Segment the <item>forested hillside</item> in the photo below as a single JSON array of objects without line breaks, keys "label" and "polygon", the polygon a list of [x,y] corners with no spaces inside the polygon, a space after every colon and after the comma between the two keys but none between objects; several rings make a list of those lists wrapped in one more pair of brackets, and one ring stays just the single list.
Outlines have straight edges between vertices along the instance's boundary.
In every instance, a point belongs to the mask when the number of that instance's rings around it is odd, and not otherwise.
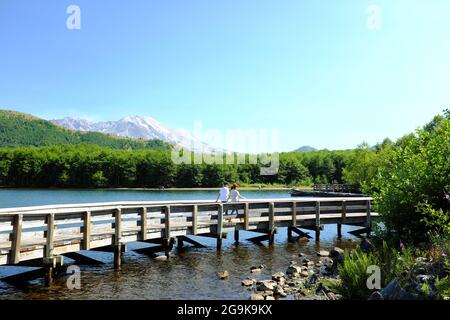
[{"label": "forested hillside", "polygon": [[84,143],[95,144],[106,147],[118,149],[143,149],[147,148],[168,149],[170,145],[158,140],[140,140],[117,137],[100,133],[71,131],[57,126],[50,122],[27,114],[6,110],[0,110],[0,147],[45,146],[50,146],[68,144],[79,144]]}]

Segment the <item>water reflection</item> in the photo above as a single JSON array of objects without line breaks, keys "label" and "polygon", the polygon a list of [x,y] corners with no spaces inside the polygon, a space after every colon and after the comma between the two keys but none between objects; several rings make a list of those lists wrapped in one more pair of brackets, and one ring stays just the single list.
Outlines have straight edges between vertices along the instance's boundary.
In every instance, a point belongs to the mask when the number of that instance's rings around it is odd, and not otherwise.
[{"label": "water reflection", "polygon": [[[174,249],[172,258],[167,261],[157,261],[146,256],[131,251],[125,252],[122,270],[114,270],[110,263],[99,266],[82,266],[81,290],[69,290],[66,286],[66,278],[58,278],[52,286],[48,288],[43,287],[40,279],[28,287],[19,289],[2,283],[0,285],[0,299],[7,299],[248,299],[250,295],[249,290],[241,286],[241,281],[248,277],[259,279],[270,278],[273,273],[280,271],[285,271],[291,260],[300,261],[299,253],[303,253],[313,260],[318,260],[316,252],[321,249],[330,249],[336,245],[343,248],[354,247],[353,237],[349,236],[345,239],[339,241],[335,239],[336,226],[326,226],[321,235],[321,241],[320,245],[313,240],[307,243],[294,242],[288,243],[286,230],[281,228],[276,235],[274,245],[268,248],[267,244],[259,246],[244,240],[255,234],[242,232],[240,245],[235,244],[233,239],[224,240],[222,252],[216,252],[214,239],[196,237],[195,239],[209,246],[204,248],[187,247],[181,250]],[[250,267],[262,264],[267,266],[258,274],[250,274]],[[227,269],[231,275],[225,280],[219,280],[216,273]],[[343,234],[352,228],[343,226]],[[90,255],[95,256],[97,252]],[[133,248],[133,244],[128,247]]]}]

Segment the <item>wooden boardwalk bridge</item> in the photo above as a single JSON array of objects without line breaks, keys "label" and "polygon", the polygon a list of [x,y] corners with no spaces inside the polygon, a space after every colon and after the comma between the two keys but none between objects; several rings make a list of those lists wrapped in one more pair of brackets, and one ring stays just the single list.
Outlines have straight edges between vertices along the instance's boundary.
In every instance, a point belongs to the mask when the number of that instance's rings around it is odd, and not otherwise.
[{"label": "wooden boardwalk bridge", "polygon": [[[41,267],[40,271],[33,271],[0,279],[12,283],[32,277],[44,276],[49,283],[56,269],[62,266],[64,256],[75,260],[76,264],[90,264],[99,262],[79,252],[83,250],[114,252],[114,266],[120,268],[123,253],[126,249],[126,244],[132,242],[143,242],[157,244],[146,248],[135,249],[135,251],[153,256],[158,252],[163,252],[168,256],[175,243],[180,247],[186,242],[196,246],[203,246],[189,237],[193,235],[214,238],[217,242],[217,250],[221,249],[222,241],[230,231],[234,231],[235,242],[239,242],[239,230],[245,230],[261,233],[261,235],[246,240],[256,242],[267,241],[272,245],[277,228],[287,227],[289,240],[293,239],[293,235],[311,237],[301,229],[314,230],[317,242],[324,224],[336,224],[338,237],[341,237],[341,228],[343,224],[363,227],[359,230],[353,231],[353,235],[370,234],[372,220],[377,218],[378,214],[372,211],[371,198],[367,197],[354,198],[294,198],[245,200],[238,203],[217,203],[209,201],[169,201],[125,202],[55,205],[0,209],[0,265],[31,266]],[[225,214],[232,209],[239,209],[237,214]]]}]

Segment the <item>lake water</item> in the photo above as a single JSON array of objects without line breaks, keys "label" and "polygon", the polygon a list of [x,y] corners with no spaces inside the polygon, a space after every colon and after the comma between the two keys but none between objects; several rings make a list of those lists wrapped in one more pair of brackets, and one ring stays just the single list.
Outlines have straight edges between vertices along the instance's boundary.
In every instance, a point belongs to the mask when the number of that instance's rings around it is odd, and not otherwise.
[{"label": "lake water", "polygon": [[[121,201],[141,201],[164,200],[216,200],[218,191],[211,190],[191,191],[181,191],[163,190],[159,191],[139,190],[122,190],[100,189],[44,189],[0,189],[0,208],[29,206],[55,204],[86,203],[102,202]],[[288,190],[261,191],[257,190],[242,190],[240,194],[250,199],[267,198],[278,198],[289,197]]]},{"label": "lake water", "polygon": [[[316,253],[319,249],[330,249],[335,246],[350,247],[354,245],[354,237],[345,232],[355,228],[342,226],[344,239],[336,240],[336,226],[326,225],[319,244],[313,240],[307,243],[288,242],[286,228],[279,228],[274,245],[269,247],[266,241],[262,246],[258,246],[244,239],[258,234],[242,231],[240,244],[235,244],[231,234],[224,241],[221,253],[216,251],[215,240],[202,237],[192,237],[208,247],[196,248],[190,247],[180,250],[174,249],[172,258],[167,261],[158,261],[130,250],[143,245],[139,243],[128,244],[128,251],[124,254],[122,270],[114,270],[112,266],[112,253],[82,252],[106,263],[99,266],[81,266],[81,289],[68,289],[66,283],[67,277],[57,278],[51,287],[43,287],[41,279],[30,282],[28,286],[21,288],[14,287],[0,281],[0,299],[248,299],[251,292],[240,285],[241,281],[249,276],[258,279],[270,279],[272,273],[285,271],[291,260],[300,261],[299,253],[303,253],[313,260],[317,260]],[[217,191],[147,191],[113,190],[17,190],[0,189],[0,207],[13,207],[34,205],[132,200],[164,200],[215,199]],[[244,190],[240,192],[248,198],[282,198],[288,196],[287,191],[250,191]],[[14,267],[0,266],[0,277],[27,269]],[[261,274],[250,274],[250,267],[264,263],[267,267]],[[228,270],[231,276],[225,280],[219,280],[215,272]]]}]

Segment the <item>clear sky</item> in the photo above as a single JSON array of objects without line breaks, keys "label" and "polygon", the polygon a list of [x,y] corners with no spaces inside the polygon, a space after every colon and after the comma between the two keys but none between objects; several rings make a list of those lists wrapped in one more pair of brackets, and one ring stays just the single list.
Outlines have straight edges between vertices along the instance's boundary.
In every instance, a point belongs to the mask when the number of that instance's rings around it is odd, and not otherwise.
[{"label": "clear sky", "polygon": [[[205,129],[236,129],[255,128],[278,129],[280,133],[280,150],[287,151],[304,145],[333,149],[353,148],[363,140],[373,144],[385,137],[397,138],[423,124],[450,105],[450,1],[371,0],[145,0],[140,1],[60,0],[0,0],[0,108],[26,112],[48,119],[70,116],[99,120],[115,120],[128,115],[148,115],[171,127],[193,130],[194,121],[201,120]],[[66,26],[67,6],[77,4],[81,10],[81,30],[69,30]],[[377,5],[381,12],[380,29],[368,29],[368,5]]]}]

